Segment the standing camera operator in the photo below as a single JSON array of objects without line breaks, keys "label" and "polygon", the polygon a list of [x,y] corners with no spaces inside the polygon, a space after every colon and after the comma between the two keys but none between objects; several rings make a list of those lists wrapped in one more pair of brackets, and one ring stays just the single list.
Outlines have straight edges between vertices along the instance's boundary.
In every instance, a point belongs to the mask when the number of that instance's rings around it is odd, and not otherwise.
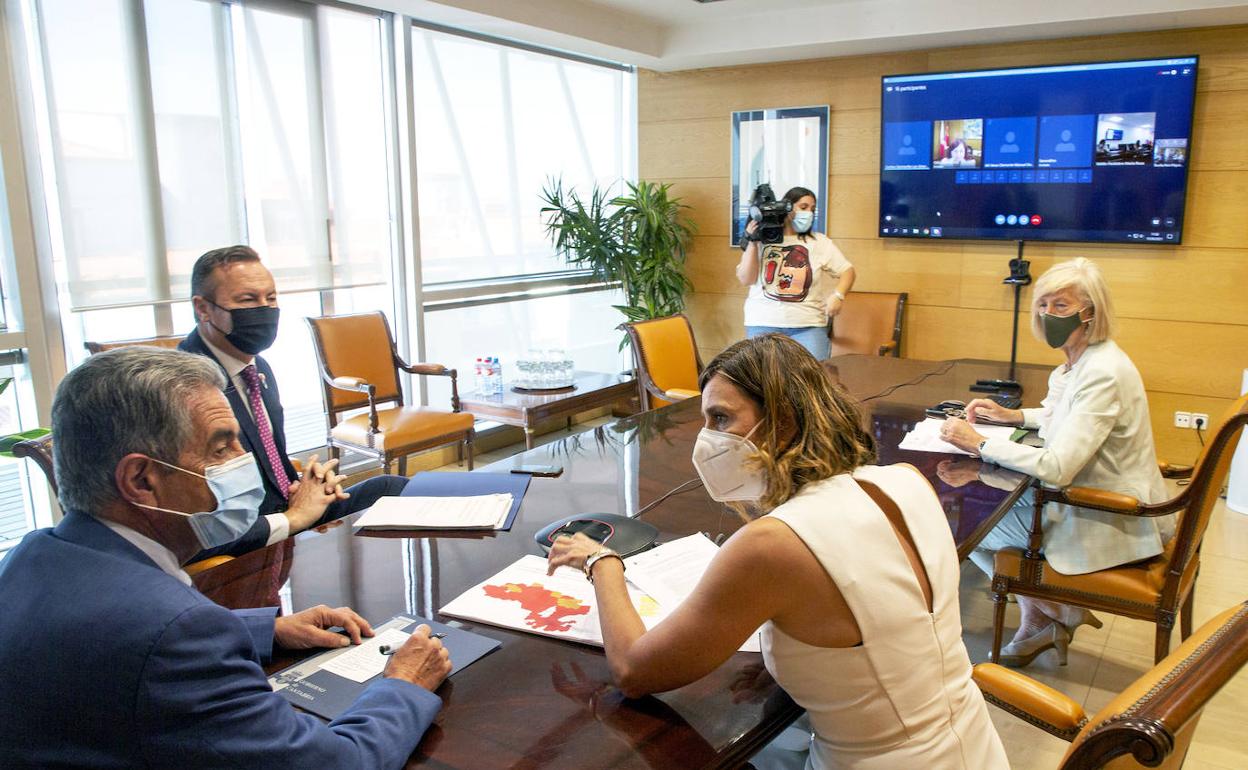
[{"label": "standing camera operator", "polygon": [[735,273],[741,285],[751,287],[744,306],[746,337],[751,338],[768,333],[780,333],[793,338],[821,361],[829,356],[828,320],[839,313],[845,298],[855,282],[855,270],[836,245],[823,234],[812,231],[817,200],[813,192],[803,187],[794,187],[783,196],[792,207],[784,221],[782,241],[775,243],[761,243],[758,220],[750,220],[745,229],[746,247]]}]

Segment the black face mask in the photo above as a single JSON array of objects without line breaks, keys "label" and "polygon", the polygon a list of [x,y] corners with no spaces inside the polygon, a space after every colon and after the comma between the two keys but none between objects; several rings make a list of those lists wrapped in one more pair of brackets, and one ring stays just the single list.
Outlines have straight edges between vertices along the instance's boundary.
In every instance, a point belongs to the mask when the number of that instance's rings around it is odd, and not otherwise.
[{"label": "black face mask", "polygon": [[209,320],[210,324],[224,335],[225,339],[240,351],[249,355],[255,355],[269,348],[275,340],[278,328],[280,308],[265,306],[226,309],[207,299],[210,304],[230,314],[232,323],[232,331],[227,334]]}]

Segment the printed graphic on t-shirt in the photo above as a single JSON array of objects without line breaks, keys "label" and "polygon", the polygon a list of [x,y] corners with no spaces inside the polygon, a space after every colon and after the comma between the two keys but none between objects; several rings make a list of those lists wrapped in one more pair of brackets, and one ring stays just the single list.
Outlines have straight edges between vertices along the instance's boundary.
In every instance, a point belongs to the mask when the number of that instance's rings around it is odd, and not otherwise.
[{"label": "printed graphic on t-shirt", "polygon": [[761,275],[763,292],[767,297],[784,302],[800,302],[806,299],[813,280],[813,274],[809,252],[803,244],[784,245],[772,244],[765,247],[763,252]]}]

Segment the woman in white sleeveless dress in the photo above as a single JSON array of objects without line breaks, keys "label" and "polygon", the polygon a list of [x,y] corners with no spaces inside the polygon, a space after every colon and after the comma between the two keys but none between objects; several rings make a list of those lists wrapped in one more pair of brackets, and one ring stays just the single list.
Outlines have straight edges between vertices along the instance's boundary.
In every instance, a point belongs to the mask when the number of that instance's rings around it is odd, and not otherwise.
[{"label": "woman in white sleeveless dress", "polygon": [[941,505],[925,479],[909,466],[874,467],[875,449],[852,403],[832,385],[818,362],[798,344],[779,334],[739,342],[715,358],[702,375],[702,406],[706,424],[694,448],[694,464],[712,498],[765,513],[728,539],[691,595],[664,621],[648,632],[627,598],[622,561],[611,550],[581,535],[557,541],[550,553],[551,569],[566,564],[580,569],[594,582],[607,659],[615,683],[630,698],[677,688],[700,678],[726,661],[761,625],[765,667],[809,715],[814,732],[808,764],[814,768],[1005,768],[1009,766],[983,699],[971,679],[971,665],[960,635],[957,553]]}]

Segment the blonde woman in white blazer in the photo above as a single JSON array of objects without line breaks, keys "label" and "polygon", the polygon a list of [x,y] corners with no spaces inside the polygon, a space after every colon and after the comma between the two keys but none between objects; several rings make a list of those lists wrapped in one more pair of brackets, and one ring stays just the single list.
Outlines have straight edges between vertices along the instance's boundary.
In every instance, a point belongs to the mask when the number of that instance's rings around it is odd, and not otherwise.
[{"label": "blonde woman in white blazer", "polygon": [[[942,428],[942,436],[960,448],[979,454],[983,459],[1030,475],[1055,488],[1084,486],[1127,494],[1147,503],[1160,502],[1166,494],[1156,459],[1145,392],[1141,377],[1129,357],[1111,340],[1114,324],[1112,303],[1101,271],[1089,260],[1080,258],[1055,265],[1036,282],[1032,309],[1032,330],[1036,337],[1064,353],[1067,360],[1050,374],[1049,389],[1040,409],[1010,410],[983,398],[967,404],[968,421],[950,419]],[[1062,574],[1083,574],[1160,555],[1174,528],[1174,517],[1141,518],[1053,503],[1045,511],[1043,549],[1048,564]],[[1100,628],[1101,622],[1084,609],[1018,596],[1022,619],[1013,641],[1002,649],[1001,661],[1008,665],[1025,665],[1048,648],[1056,648],[1064,664],[1065,649],[1077,626],[1087,623]],[[1033,507],[1028,493],[984,539],[970,558],[988,574],[993,574],[993,551],[1008,547],[1026,548]],[[1045,444],[1043,448],[1023,446],[1003,439],[985,439],[972,425],[982,418],[1037,429]]]}]

